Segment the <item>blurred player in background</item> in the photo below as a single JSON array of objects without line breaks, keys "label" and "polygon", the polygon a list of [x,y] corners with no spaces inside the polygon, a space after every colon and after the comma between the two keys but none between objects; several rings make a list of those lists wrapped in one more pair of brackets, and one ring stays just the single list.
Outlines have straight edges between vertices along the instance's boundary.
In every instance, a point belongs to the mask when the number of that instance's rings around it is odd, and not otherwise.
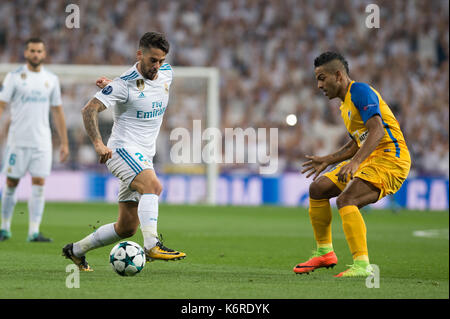
[{"label": "blurred player in background", "polygon": [[24,55],[26,60],[26,64],[7,74],[4,80],[0,93],[0,117],[3,112],[7,103],[11,105],[11,119],[3,164],[3,172],[6,176],[6,184],[2,193],[0,242],[11,237],[11,222],[16,202],[16,190],[20,180],[28,170],[32,178],[32,185],[31,196],[28,203],[29,215],[29,228],[27,240],[31,242],[50,242],[51,238],[46,238],[39,230],[45,205],[44,190],[45,178],[50,175],[52,163],[52,146],[51,131],[49,121],[49,112],[51,112],[56,131],[60,140],[60,161],[63,162],[67,160],[69,153],[67,133],[61,98],[60,84],[57,76],[44,68],[42,64],[46,56],[45,46],[42,40],[38,38],[32,38],[26,41]]},{"label": "blurred player in background", "polygon": [[[92,271],[85,258],[85,254],[90,250],[111,244],[124,238],[133,237],[140,223],[144,239],[144,248],[147,260],[176,260],[185,258],[186,254],[165,247],[157,233],[158,201],[162,186],[155,173],[152,160],[155,153],[155,144],[169,99],[169,89],[173,77],[171,65],[164,63],[170,45],[162,34],[154,32],[148,32],[141,37],[137,54],[138,62],[121,76],[111,81],[104,78],[96,82],[98,86],[104,87],[82,110],[85,128],[99,157],[100,163],[105,163],[112,174],[121,180],[118,198],[119,204],[119,216],[117,222],[104,225],[80,241],[68,244],[63,249],[63,256],[73,261],[83,271]],[[111,135],[106,147],[103,143],[98,126],[98,113],[108,108],[114,108],[114,122]]]},{"label": "blurred player in background", "polygon": [[[344,233],[353,257],[353,265],[344,272],[339,273],[336,277],[366,277],[372,273],[368,255],[365,224],[359,209],[364,206],[376,202],[385,196],[397,192],[409,174],[411,163],[410,155],[398,122],[392,112],[379,93],[367,84],[353,81],[349,76],[348,63],[342,55],[332,52],[325,52],[315,59],[314,64],[318,86],[330,100],[337,97],[342,101],[340,111],[351,140],[335,153],[325,156],[305,156],[310,160],[303,164],[302,173],[309,172],[307,177],[314,175],[309,191],[310,199],[309,215],[317,244],[317,249],[308,261],[297,265],[293,271],[299,274],[308,273],[320,267],[333,267],[338,261],[333,249],[331,231],[332,213],[329,198],[338,197],[336,201],[343,224]],[[339,163],[334,169],[317,178],[320,173],[330,165]]]}]

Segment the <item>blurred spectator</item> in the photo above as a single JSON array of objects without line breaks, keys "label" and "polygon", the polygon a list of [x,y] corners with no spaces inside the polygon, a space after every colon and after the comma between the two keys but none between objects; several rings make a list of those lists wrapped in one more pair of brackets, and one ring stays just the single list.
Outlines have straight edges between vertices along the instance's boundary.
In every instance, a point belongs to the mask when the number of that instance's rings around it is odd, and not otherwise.
[{"label": "blurred spectator", "polygon": [[[392,108],[401,126],[413,157],[412,174],[432,173],[448,176],[449,86],[448,66],[449,56],[449,2],[440,0],[395,1],[383,0],[376,1],[381,11],[380,29],[368,29],[365,25],[366,14],[365,7],[371,1],[361,0],[220,0],[199,1],[154,0],[150,2],[133,0],[63,1],[35,0],[0,1],[0,63],[23,62],[22,45],[29,36],[38,35],[44,38],[48,47],[50,63],[100,64],[130,65],[134,63],[136,44],[143,33],[150,30],[159,30],[167,35],[172,46],[168,61],[175,66],[215,66],[221,70],[221,129],[228,127],[278,127],[282,169],[297,169],[305,154],[324,154],[335,151],[348,138],[340,117],[338,101],[329,101],[317,89],[313,73],[313,58],[325,50],[339,50],[349,61],[351,79],[368,83],[378,90]],[[205,119],[205,90],[184,79],[175,79],[171,99],[161,134],[166,141],[171,129],[181,126],[192,130],[192,119]],[[63,86],[64,100],[70,134],[78,158],[72,166],[95,164],[95,156],[90,155],[88,140],[80,137],[83,133],[79,110],[95,91],[91,84],[76,86],[68,84]],[[65,7],[70,3],[79,4],[81,28],[69,29],[64,26],[66,16]],[[157,161],[168,162],[168,146],[158,142]],[[299,120],[296,127],[288,127],[285,123],[286,115],[295,113]],[[110,119],[105,115],[103,128],[105,137],[109,134]]]}]

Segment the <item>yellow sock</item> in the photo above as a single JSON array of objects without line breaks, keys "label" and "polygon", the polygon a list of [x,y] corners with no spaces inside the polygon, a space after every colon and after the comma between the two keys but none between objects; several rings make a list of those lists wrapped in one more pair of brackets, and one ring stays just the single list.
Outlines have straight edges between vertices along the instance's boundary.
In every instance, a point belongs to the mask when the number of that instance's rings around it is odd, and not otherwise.
[{"label": "yellow sock", "polygon": [[331,223],[332,217],[332,213],[330,204],[328,199],[320,200],[310,199],[309,216],[313,228],[316,241],[319,248],[324,247],[333,249],[332,248]]},{"label": "yellow sock", "polygon": [[354,260],[368,260],[368,254],[366,236],[366,227],[363,219],[358,207],[353,205],[349,205],[339,209],[339,213],[342,219],[344,233]]}]

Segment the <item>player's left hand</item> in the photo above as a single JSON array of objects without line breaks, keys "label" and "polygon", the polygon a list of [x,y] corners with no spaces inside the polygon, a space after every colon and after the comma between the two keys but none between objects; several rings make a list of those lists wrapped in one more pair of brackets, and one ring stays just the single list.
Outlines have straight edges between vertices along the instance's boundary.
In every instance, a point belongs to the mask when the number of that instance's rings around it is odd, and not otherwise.
[{"label": "player's left hand", "polygon": [[65,162],[68,158],[69,154],[69,149],[68,145],[61,145],[60,150],[60,161],[61,163]]},{"label": "player's left hand", "polygon": [[113,81],[106,77],[101,76],[103,77],[101,77],[96,80],[96,84],[99,88],[103,89],[105,87],[111,82]]},{"label": "player's left hand", "polygon": [[342,167],[336,176],[338,177],[338,181],[341,182],[345,183],[353,179],[354,175],[357,171],[359,167],[359,163],[358,163],[354,161],[350,161],[350,162],[343,166]]}]

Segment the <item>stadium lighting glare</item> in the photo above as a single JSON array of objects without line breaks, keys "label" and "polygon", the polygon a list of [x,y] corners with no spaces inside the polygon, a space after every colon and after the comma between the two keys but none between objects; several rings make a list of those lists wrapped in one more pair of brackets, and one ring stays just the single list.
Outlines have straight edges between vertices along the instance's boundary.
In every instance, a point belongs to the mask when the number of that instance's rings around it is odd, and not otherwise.
[{"label": "stadium lighting glare", "polygon": [[292,126],[296,125],[297,121],[297,116],[294,114],[290,114],[286,117],[286,121],[287,125]]}]

